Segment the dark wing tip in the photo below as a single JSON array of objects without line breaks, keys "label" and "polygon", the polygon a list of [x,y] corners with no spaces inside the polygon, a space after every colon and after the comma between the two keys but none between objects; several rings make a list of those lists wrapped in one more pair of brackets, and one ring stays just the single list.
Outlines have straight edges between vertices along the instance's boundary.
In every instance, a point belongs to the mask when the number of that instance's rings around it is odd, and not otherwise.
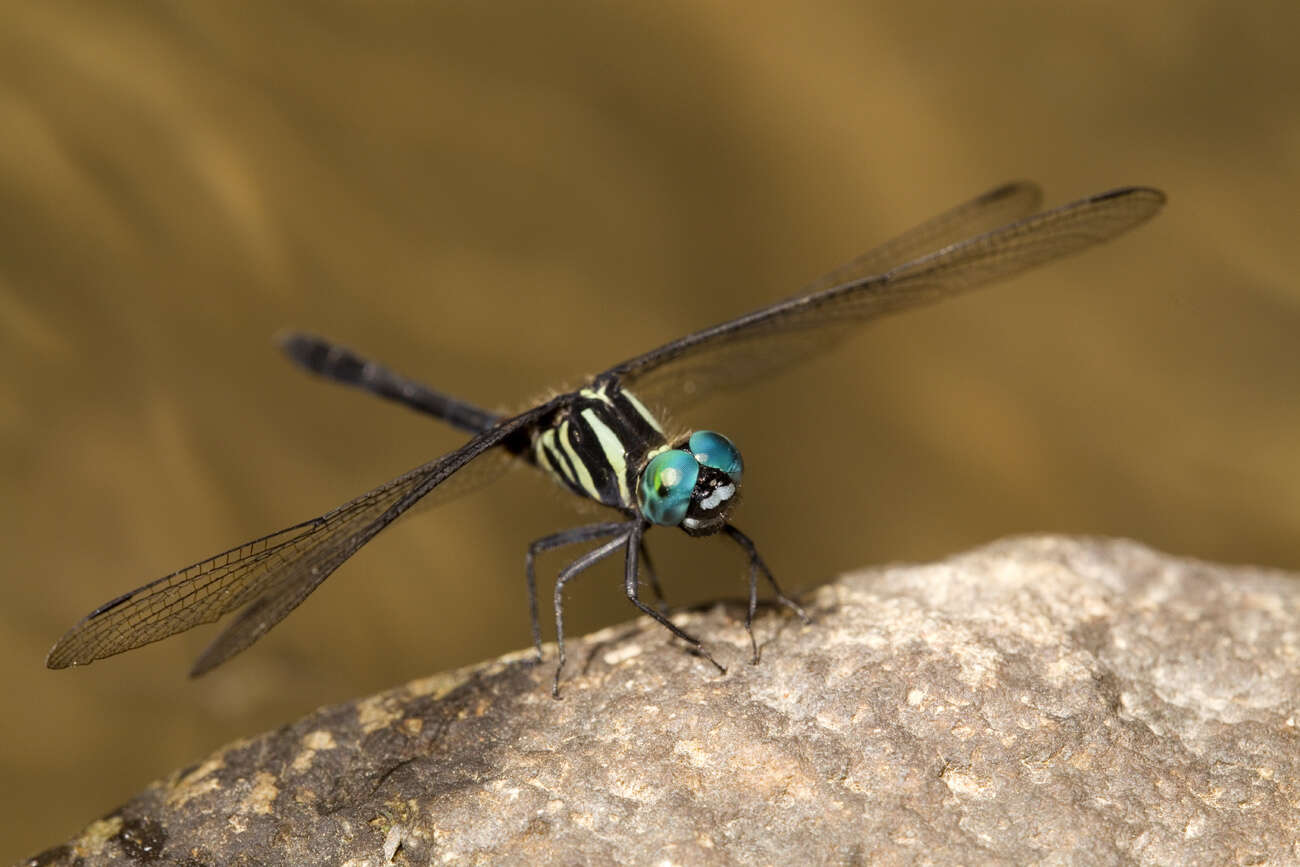
[{"label": "dark wing tip", "polygon": [[[1159,213],[1167,201],[1167,196],[1161,189],[1145,186],[1127,186],[1099,193],[1089,198],[1087,202],[1114,208],[1116,213],[1122,216],[1124,226],[1122,231],[1141,225]],[[1110,205],[1104,203],[1115,203]]]},{"label": "dark wing tip", "polygon": [[1039,185],[1031,180],[1020,179],[1006,182],[978,196],[973,203],[982,206],[988,205],[1014,196],[1027,195],[1041,201],[1042,191]]},{"label": "dark wing tip", "polygon": [[[240,633],[236,628],[244,619],[242,615],[213,640],[195,660],[188,673],[190,679],[199,678],[216,668],[247,648],[265,633],[270,627],[257,629],[247,634]],[[252,603],[254,607],[265,608],[265,601]]]},{"label": "dark wing tip", "polygon": [[1157,208],[1167,203],[1167,195],[1160,189],[1147,186],[1125,186],[1103,192],[1090,197],[1090,201],[1103,201],[1111,199],[1126,198],[1136,201],[1146,201]]},{"label": "dark wing tip", "polygon": [[191,680],[197,678],[205,674],[217,666],[220,662],[212,662],[206,659],[206,654],[199,657],[188,672],[188,676]]}]

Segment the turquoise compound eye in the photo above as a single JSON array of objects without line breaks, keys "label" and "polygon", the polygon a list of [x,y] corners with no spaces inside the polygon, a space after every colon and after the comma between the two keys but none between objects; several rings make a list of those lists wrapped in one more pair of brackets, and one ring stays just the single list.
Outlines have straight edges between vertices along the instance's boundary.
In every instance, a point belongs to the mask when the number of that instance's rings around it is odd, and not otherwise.
[{"label": "turquoise compound eye", "polygon": [[639,486],[641,509],[646,519],[658,525],[676,526],[685,518],[693,490],[699,475],[700,466],[692,454],[684,450],[671,450],[660,453],[650,460],[642,474]]},{"label": "turquoise compound eye", "polygon": [[723,435],[710,431],[696,431],[689,437],[688,448],[700,464],[719,470],[727,474],[734,482],[740,483],[743,471],[743,461],[737,448]]}]

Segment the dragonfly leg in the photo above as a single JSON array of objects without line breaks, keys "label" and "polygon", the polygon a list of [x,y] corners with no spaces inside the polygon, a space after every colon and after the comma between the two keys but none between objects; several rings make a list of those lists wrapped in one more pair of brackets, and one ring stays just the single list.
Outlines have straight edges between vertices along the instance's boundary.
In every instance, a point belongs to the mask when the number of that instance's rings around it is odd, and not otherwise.
[{"label": "dragonfly leg", "polygon": [[667,604],[665,596],[652,562],[647,546],[643,540],[639,547],[641,557],[648,575],[648,582],[655,595],[658,609],[663,613],[667,614]]},{"label": "dragonfly leg", "polygon": [[612,535],[626,529],[626,522],[604,522],[570,529],[546,536],[536,540],[529,545],[526,555],[525,567],[532,632],[537,661],[542,659],[542,640],[538,608],[535,573],[535,559],[537,555],[547,550],[571,544],[590,541],[606,536]]},{"label": "dragonfly leg", "polygon": [[[559,681],[566,658],[564,640],[562,597],[564,587],[570,580],[596,563],[616,552],[626,542],[627,534],[620,534],[615,538],[587,552],[567,565],[559,574],[554,591],[554,601],[557,635],[558,660],[553,681],[553,696],[559,699]],[[595,525],[577,530],[590,530],[595,526],[613,527],[619,530],[626,530],[627,524],[613,524],[611,525]],[[608,531],[597,535],[609,535]]]},{"label": "dragonfly leg", "polygon": [[723,530],[746,552],[749,562],[749,592],[746,622],[746,628],[749,634],[753,653],[752,663],[757,664],[760,654],[752,628],[752,622],[757,608],[757,584],[759,571],[766,576],[780,602],[795,613],[806,623],[811,621],[801,606],[784,594],[772,573],[758,553],[755,545],[750,539],[733,525],[727,524]]},{"label": "dragonfly leg", "polygon": [[720,672],[725,673],[726,669],[706,650],[700,641],[677,626],[663,614],[641,601],[638,596],[638,561],[637,553],[640,549],[645,528],[644,524],[638,522],[627,538],[627,549],[625,583],[626,594],[631,602],[640,610],[654,619],[679,638],[691,645],[693,650],[713,664]]}]

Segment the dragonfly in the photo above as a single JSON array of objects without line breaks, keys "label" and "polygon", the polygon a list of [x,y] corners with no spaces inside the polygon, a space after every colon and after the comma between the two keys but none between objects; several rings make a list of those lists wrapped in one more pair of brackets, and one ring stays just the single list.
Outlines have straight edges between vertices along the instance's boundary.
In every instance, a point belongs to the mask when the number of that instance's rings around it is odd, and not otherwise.
[{"label": "dragonfly", "polygon": [[[1039,213],[1042,191],[1033,183],[1022,181],[1002,185],[937,216],[826,274],[795,296],[677,339],[614,365],[571,390],[507,417],[420,384],[325,338],[297,331],[282,338],[281,347],[292,361],[329,380],[353,386],[430,415],[472,436],[461,447],[405,473],[320,516],[254,540],[147,583],[96,608],[59,639],[46,658],[50,669],[81,665],[151,643],[238,611],[235,617],[198,658],[189,674],[199,677],[247,648],[290,613],[348,558],[417,503],[441,503],[482,484],[513,463],[531,464],[578,496],[610,508],[618,516],[537,538],[526,550],[525,571],[535,657],[544,658],[534,561],[543,551],[583,543],[594,545],[558,571],[553,597],[558,652],[551,692],[557,697],[565,658],[562,594],[571,579],[622,551],[624,591],[633,605],[722,672],[726,670],[699,640],[671,620],[643,540],[650,527],[677,527],[690,536],[723,536],[736,544],[748,562],[748,603],[745,619],[754,664],[760,657],[753,629],[760,576],[766,580],[779,603],[807,622],[805,611],[784,592],[752,540],[731,522],[745,470],[739,448],[723,434],[699,428],[670,438],[652,407],[682,408],[721,390],[745,386],[830,349],[871,320],[1005,279],[1117,237],[1155,216],[1166,200],[1161,190],[1139,186],[1116,188]],[[642,563],[660,607],[641,599]]]}]

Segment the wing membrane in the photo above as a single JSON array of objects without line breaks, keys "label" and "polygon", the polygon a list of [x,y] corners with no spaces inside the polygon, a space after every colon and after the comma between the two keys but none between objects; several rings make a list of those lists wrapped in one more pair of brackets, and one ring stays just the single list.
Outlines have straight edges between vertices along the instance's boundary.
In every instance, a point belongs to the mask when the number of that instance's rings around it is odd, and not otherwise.
[{"label": "wing membrane", "polygon": [[[745,385],[825,350],[866,321],[1001,280],[1116,237],[1154,216],[1166,199],[1159,190],[1131,186],[1095,195],[957,242],[897,266],[882,275],[864,277],[790,299],[680,339],[609,369],[603,376],[616,378],[644,399],[672,406],[687,404],[715,390]],[[918,227],[895,241],[836,270],[813,285],[861,272],[863,264],[891,261],[899,252],[911,252],[926,238],[945,238],[954,228],[974,225],[1007,205],[1018,206],[1031,203],[1033,186],[1013,183]],[[983,200],[1000,207],[985,211]]]},{"label": "wing membrane", "polygon": [[1033,214],[1042,206],[1042,191],[1036,184],[1026,181],[1017,181],[1002,185],[930,219],[827,273],[803,288],[799,294],[805,295],[879,275],[950,245],[996,229]]},{"label": "wing membrane", "polygon": [[[101,606],[68,631],[50,651],[46,664],[52,669],[87,663],[165,638],[245,606],[244,610],[201,655],[190,675],[199,676],[252,644],[304,600],[330,574],[376,534],[419,501],[442,503],[492,479],[510,463],[510,455],[502,449],[488,458],[484,453],[552,407],[547,403],[508,420],[473,439],[455,451],[412,470],[315,519],[250,542],[156,580]],[[475,473],[457,473],[478,457]]]}]

